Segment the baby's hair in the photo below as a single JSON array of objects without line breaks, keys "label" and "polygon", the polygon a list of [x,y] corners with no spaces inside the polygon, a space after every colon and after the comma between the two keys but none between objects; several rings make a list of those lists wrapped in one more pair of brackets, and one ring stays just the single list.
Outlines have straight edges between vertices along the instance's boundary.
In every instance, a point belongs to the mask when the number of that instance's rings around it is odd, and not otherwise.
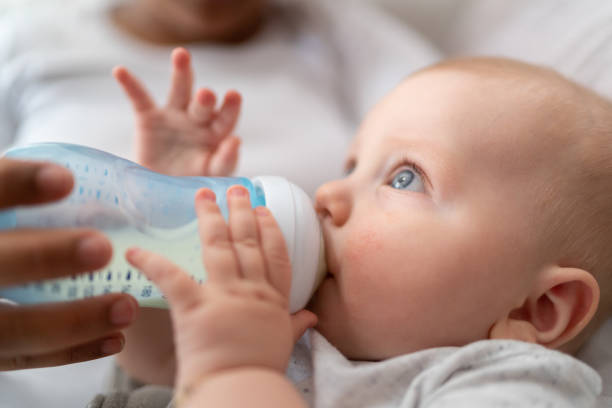
[{"label": "baby's hair", "polygon": [[556,123],[550,124],[551,135],[569,147],[564,152],[564,162],[559,164],[558,177],[541,187],[542,193],[536,203],[547,245],[560,255],[559,263],[563,266],[580,268],[590,272],[598,281],[601,291],[599,308],[593,319],[580,335],[562,349],[573,353],[612,313],[612,103],[598,94],[566,78],[552,69],[501,58],[481,58],[476,57],[446,60],[416,73],[414,75],[438,71],[450,71],[473,75],[483,80],[508,80],[509,89],[521,88],[530,99],[537,101],[536,106],[546,106],[546,111],[553,114],[545,119]]}]

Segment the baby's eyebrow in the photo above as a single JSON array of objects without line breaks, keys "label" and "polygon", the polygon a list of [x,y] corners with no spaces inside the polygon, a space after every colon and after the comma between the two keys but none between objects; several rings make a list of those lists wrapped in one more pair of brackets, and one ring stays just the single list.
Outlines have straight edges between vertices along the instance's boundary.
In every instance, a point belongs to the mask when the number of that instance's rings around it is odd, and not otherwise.
[{"label": "baby's eyebrow", "polygon": [[349,146],[343,166],[343,171],[347,171],[356,165],[357,161],[358,149],[359,145],[358,145],[357,141],[353,141]]},{"label": "baby's eyebrow", "polygon": [[347,172],[351,170],[356,166],[356,162],[357,162],[356,158],[354,155],[350,155],[345,161],[344,164],[343,169],[346,173]]}]

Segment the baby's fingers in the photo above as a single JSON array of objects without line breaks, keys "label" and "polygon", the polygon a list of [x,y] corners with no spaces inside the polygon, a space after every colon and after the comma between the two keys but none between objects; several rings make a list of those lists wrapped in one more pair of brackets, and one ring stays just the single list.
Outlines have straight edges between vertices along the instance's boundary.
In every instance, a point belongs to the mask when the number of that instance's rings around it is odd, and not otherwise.
[{"label": "baby's fingers", "polygon": [[181,47],[174,49],[171,56],[173,69],[172,71],[171,88],[168,100],[168,106],[177,109],[187,109],[190,100],[193,82],[193,71],[191,66],[190,55],[186,49]]},{"label": "baby's fingers", "polygon": [[230,238],[228,227],[215,201],[216,197],[213,191],[209,189],[203,188],[196,193],[195,202],[195,207],[198,218],[198,223],[200,236],[202,247],[203,263],[207,272],[209,281],[224,282],[240,277],[239,265]]},{"label": "baby's fingers", "polygon": [[205,88],[197,90],[195,97],[191,102],[188,110],[190,116],[198,125],[205,126],[209,124],[213,118],[216,101],[216,95],[212,90]]},{"label": "baby's fingers", "polygon": [[114,68],[112,72],[114,77],[115,77],[127,95],[131,102],[135,111],[138,112],[143,112],[155,108],[155,104],[153,100],[149,95],[145,88],[136,77],[131,74],[125,67],[119,66]]},{"label": "baby's fingers", "polygon": [[202,298],[199,286],[194,280],[177,266],[163,257],[151,252],[137,248],[130,248],[126,253],[127,260],[135,267],[144,273],[161,291],[165,296],[171,308],[178,312],[190,309],[201,302]]},{"label": "baby's fingers", "polygon": [[234,136],[230,136],[222,140],[210,159],[208,171],[211,176],[224,177],[231,175],[235,168],[238,160],[239,152],[239,148],[241,143],[240,139]]},{"label": "baby's fingers", "polygon": [[267,208],[260,206],[255,209],[261,241],[261,246],[268,273],[269,282],[284,296],[288,298],[291,284],[291,265],[284,237],[275,219]]},{"label": "baby's fingers", "polygon": [[310,311],[304,309],[292,315],[291,318],[293,338],[294,343],[298,341],[303,335],[307,329],[312,328],[317,324],[318,320],[316,315]]},{"label": "baby's fingers", "polygon": [[242,186],[231,186],[227,193],[227,198],[229,210],[229,222],[231,238],[238,263],[243,277],[254,280],[265,281],[266,277],[265,263],[262,254],[257,222],[249,198],[249,193],[247,189]]},{"label": "baby's fingers", "polygon": [[242,100],[241,95],[235,91],[228,91],[225,96],[223,103],[217,116],[212,124],[212,129],[218,137],[222,137],[232,132],[237,122],[240,111]]}]

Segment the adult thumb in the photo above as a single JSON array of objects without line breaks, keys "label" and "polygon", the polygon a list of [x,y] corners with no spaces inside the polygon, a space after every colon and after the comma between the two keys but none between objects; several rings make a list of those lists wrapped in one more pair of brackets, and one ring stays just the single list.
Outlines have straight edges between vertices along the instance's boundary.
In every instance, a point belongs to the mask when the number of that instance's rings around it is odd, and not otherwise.
[{"label": "adult thumb", "polygon": [[298,341],[302,336],[307,329],[315,326],[318,320],[315,314],[307,310],[301,310],[291,316],[294,343]]}]

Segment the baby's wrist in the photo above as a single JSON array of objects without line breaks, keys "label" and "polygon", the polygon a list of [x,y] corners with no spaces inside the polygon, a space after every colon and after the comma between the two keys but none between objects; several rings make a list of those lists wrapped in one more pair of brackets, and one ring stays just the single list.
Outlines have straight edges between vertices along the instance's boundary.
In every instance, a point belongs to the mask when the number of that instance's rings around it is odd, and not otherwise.
[{"label": "baby's wrist", "polygon": [[237,385],[245,379],[249,380],[254,376],[261,378],[261,373],[267,373],[268,375],[272,373],[283,376],[285,375],[280,373],[275,369],[263,366],[243,366],[239,367],[229,368],[206,373],[184,382],[177,381],[178,385],[174,394],[174,408],[185,408],[199,406],[198,402],[205,398],[205,394],[209,387],[214,387],[216,383],[236,381]]}]

